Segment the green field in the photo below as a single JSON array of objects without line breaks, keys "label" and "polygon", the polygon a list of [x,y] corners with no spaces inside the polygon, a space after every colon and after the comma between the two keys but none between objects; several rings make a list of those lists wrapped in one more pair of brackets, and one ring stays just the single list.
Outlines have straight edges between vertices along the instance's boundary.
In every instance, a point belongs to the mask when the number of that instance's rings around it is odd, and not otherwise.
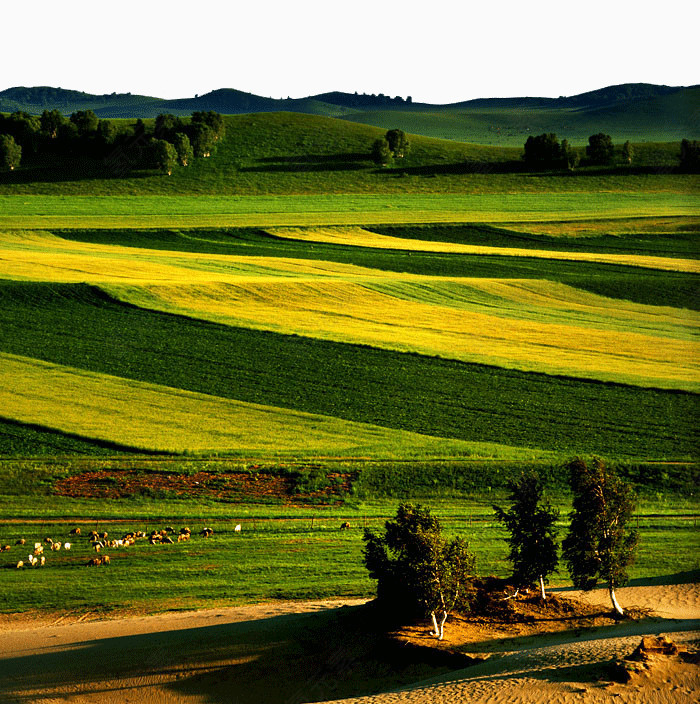
[{"label": "green field", "polygon": [[[698,284],[699,178],[673,169],[678,144],[639,145],[637,167],[583,168],[572,174],[522,172],[518,150],[412,137],[412,154],[403,164],[380,170],[367,159],[366,146],[380,131],[327,118],[274,114],[229,117],[227,137],[212,157],[168,176],[150,173],[110,180],[69,165],[51,175],[51,165],[34,163],[0,180],[0,539],[11,547],[0,560],[0,610],[58,609],[179,608],[280,598],[368,595],[371,585],[361,563],[361,531],[338,532],[340,520],[377,525],[392,513],[398,498],[417,498],[437,506],[449,529],[472,540],[483,571],[505,575],[505,544],[490,511],[511,476],[524,466],[539,469],[563,513],[569,509],[564,464],[576,455],[604,457],[641,491],[640,522],[644,540],[633,577],[662,576],[697,569],[696,499],[700,377]],[[54,554],[43,570],[16,570],[18,537],[63,536],[75,523],[116,533],[171,524],[214,525],[216,538],[169,546],[139,545],[113,551],[110,569],[87,570],[88,546],[78,539],[74,551]]]}]

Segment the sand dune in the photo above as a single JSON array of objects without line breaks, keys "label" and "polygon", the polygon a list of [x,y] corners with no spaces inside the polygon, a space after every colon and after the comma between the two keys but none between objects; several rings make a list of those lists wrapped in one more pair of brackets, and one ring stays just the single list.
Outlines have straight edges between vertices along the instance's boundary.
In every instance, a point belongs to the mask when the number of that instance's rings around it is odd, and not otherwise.
[{"label": "sand dune", "polygon": [[[513,650],[502,649],[480,664],[412,684],[397,686],[391,672],[371,669],[358,653],[373,646],[359,641],[333,663],[315,670],[303,656],[303,639],[328,640],[329,647],[355,635],[338,627],[355,619],[355,610],[340,607],[362,603],[357,601],[292,602],[106,620],[75,619],[65,615],[55,618],[4,617],[0,623],[0,697],[3,702],[159,702],[260,702],[264,704],[331,700],[345,704],[443,703],[468,702],[475,704],[604,702],[695,702],[700,694],[699,666],[678,661],[660,661],[650,674],[626,685],[597,680],[602,663],[631,652],[644,634],[666,634],[679,644],[697,645],[700,640],[700,584],[659,584],[620,589],[621,604],[654,610],[654,617],[587,631],[552,634],[514,642]],[[583,597],[604,605],[607,594],[598,590]],[[380,690],[383,683],[394,691],[360,697],[356,694]],[[345,671],[351,685],[331,681]],[[416,680],[430,673],[415,667]]]}]

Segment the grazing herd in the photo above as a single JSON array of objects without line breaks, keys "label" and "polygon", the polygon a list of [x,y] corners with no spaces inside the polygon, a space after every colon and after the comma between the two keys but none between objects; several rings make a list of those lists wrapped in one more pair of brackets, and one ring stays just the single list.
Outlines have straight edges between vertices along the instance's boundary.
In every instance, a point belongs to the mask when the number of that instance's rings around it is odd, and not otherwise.
[{"label": "grazing herd", "polygon": [[[93,567],[105,566],[110,564],[110,556],[102,553],[108,549],[122,549],[135,545],[138,540],[145,540],[152,545],[163,545],[189,541],[192,534],[190,527],[183,527],[176,534],[174,528],[169,526],[162,529],[154,530],[149,533],[142,531],[129,531],[116,538],[110,537],[108,532],[90,531],[86,536],[88,545],[97,554],[85,563],[86,566]],[[73,548],[74,542],[61,541],[55,540],[47,535],[41,542],[34,542],[32,552],[18,560],[15,565],[18,570],[27,567],[43,567],[47,564],[44,552],[45,548],[53,552],[57,552],[61,550],[69,551]],[[211,527],[205,527],[197,534],[204,538],[209,538],[215,533]],[[73,541],[80,538],[82,531],[79,526],[70,530],[69,534]],[[15,546],[20,549],[24,546],[26,551],[27,539],[20,538],[15,541]],[[12,545],[0,545],[0,552],[8,552],[12,550]],[[237,533],[241,533],[241,525],[237,524],[233,530]]]},{"label": "grazing herd", "polygon": [[[110,538],[108,532],[90,531],[86,536],[89,545],[96,555],[83,564],[92,567],[106,566],[110,564],[110,556],[103,553],[104,550],[127,548],[134,545],[140,540],[146,540],[151,545],[169,545],[189,541],[192,535],[190,527],[183,527],[177,533],[173,527],[169,526],[147,533],[143,531],[130,531],[123,534],[118,538]],[[59,541],[47,536],[40,542],[34,542],[32,552],[18,560],[15,565],[18,570],[27,567],[43,567],[47,564],[44,552],[45,547],[52,552],[69,551],[73,548],[74,542]],[[214,529],[205,526],[197,535],[207,539],[214,534]],[[68,532],[73,541],[80,538],[82,534],[81,527],[75,527]],[[15,541],[15,547],[26,549],[26,538],[20,538]],[[0,552],[8,552],[12,550],[12,546],[8,544],[0,544]],[[346,521],[340,524],[340,531],[350,530],[351,524]],[[233,533],[240,534],[242,530],[241,524],[236,524],[233,529]]]}]

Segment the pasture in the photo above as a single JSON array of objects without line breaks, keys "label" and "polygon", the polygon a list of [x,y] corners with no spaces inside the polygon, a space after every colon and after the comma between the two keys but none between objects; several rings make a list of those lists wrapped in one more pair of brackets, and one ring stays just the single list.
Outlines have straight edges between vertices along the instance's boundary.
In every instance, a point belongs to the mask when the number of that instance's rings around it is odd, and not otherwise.
[{"label": "pasture", "polygon": [[[293,146],[281,115],[260,123],[247,115],[212,158],[168,177],[146,173],[121,179],[50,178],[42,169],[0,182],[0,541],[11,547],[0,555],[0,610],[161,610],[289,598],[370,595],[372,586],[361,561],[361,527],[382,524],[402,497],[434,505],[450,533],[467,536],[479,557],[479,571],[506,574],[505,545],[491,512],[509,477],[525,466],[539,469],[564,517],[569,508],[563,465],[575,455],[603,456],[640,490],[639,524],[644,539],[633,576],[661,576],[697,569],[696,489],[698,448],[698,177],[673,172],[607,170],[530,174],[502,165],[517,152],[415,138],[411,159],[396,169],[376,169],[359,149],[377,130],[362,125],[319,133],[320,117],[295,125],[302,148]],[[79,539],[69,552],[54,551],[43,569],[17,568],[19,540],[65,539],[75,525],[119,535],[128,530],[150,530],[168,525],[215,528],[214,536],[172,545],[138,544],[111,549],[109,566],[86,568],[92,547]],[[338,531],[346,519],[354,529]]]}]

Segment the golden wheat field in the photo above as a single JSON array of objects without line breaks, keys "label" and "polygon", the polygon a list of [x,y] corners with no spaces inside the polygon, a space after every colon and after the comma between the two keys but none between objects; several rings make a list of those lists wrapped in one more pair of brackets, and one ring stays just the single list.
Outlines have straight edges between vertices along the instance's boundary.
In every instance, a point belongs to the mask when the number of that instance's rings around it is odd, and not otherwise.
[{"label": "golden wheat field", "polygon": [[[661,388],[693,390],[700,388],[699,315],[692,311],[613,300],[547,280],[449,278],[390,272],[335,262],[271,257],[249,257],[156,250],[73,242],[45,232],[12,232],[0,237],[0,277],[17,280],[96,284],[121,301],[147,308],[226,324],[372,346],[529,371],[537,371]],[[311,238],[357,242],[367,236],[373,246],[384,247],[388,239],[359,229],[287,231]],[[404,240],[419,249],[434,243]],[[684,268],[690,260],[666,260]]]}]

